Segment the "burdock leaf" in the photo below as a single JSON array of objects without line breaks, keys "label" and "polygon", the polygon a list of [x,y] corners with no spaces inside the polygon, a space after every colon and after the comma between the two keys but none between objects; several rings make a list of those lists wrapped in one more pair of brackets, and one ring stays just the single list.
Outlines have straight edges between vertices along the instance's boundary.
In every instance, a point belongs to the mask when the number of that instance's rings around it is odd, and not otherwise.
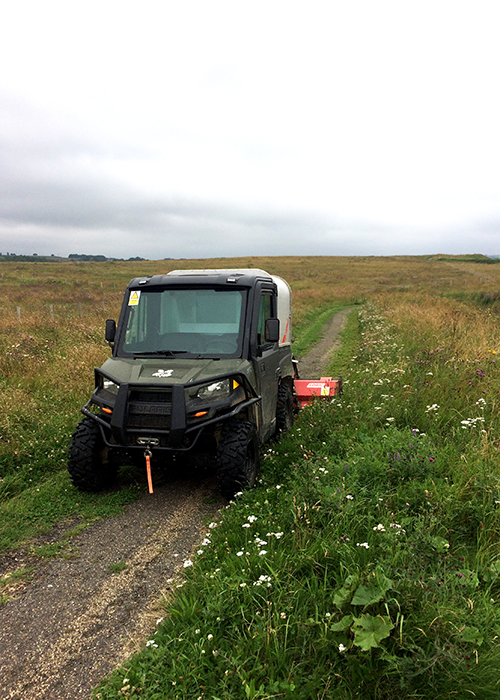
[{"label": "burdock leaf", "polygon": [[340,607],[345,604],[350,602],[354,591],[357,585],[358,581],[358,577],[355,575],[349,575],[346,579],[342,588],[334,595],[333,602],[336,606]]},{"label": "burdock leaf", "polygon": [[345,631],[350,627],[354,620],[353,616],[350,614],[342,617],[340,621],[331,625],[330,628],[331,631],[336,631],[340,632]]},{"label": "burdock leaf", "polygon": [[379,575],[377,579],[376,585],[368,586],[361,584],[357,588],[351,601],[351,605],[359,605],[366,606],[378,602],[383,599],[388,590],[392,588],[393,582],[384,576]]},{"label": "burdock leaf", "polygon": [[353,629],[355,633],[354,644],[366,651],[372,648],[378,647],[381,640],[389,636],[391,631],[394,627],[389,617],[379,615],[375,617],[368,614],[364,614],[354,620]]}]

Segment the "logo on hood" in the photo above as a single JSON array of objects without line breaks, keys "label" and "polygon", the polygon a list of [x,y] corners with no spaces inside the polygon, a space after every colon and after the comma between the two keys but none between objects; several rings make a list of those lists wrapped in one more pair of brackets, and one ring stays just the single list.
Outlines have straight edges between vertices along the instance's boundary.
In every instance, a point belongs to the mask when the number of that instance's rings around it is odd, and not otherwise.
[{"label": "logo on hood", "polygon": [[174,373],[174,370],[172,369],[165,370],[161,369],[159,369],[151,375],[154,377],[166,378],[169,377]]}]

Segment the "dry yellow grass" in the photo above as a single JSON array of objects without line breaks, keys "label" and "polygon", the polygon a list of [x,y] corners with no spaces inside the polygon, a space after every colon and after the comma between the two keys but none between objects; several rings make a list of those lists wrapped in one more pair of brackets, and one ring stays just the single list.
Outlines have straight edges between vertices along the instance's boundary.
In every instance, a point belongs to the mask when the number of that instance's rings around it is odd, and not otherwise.
[{"label": "dry yellow grass", "polygon": [[20,308],[22,325],[51,322],[51,304],[54,323],[80,318],[92,323],[118,314],[124,288],[130,279],[137,276],[165,273],[175,268],[191,268],[258,267],[282,276],[290,283],[294,292],[295,315],[299,318],[305,312],[322,304],[352,301],[387,293],[416,295],[425,289],[434,295],[444,291],[482,291],[497,288],[500,284],[500,266],[461,262],[457,259],[451,262],[422,257],[312,257],[257,257],[131,262],[81,263],[0,263],[0,322],[3,326],[18,324],[17,307]]},{"label": "dry yellow grass", "polygon": [[[462,357],[500,348],[500,336],[495,318],[486,311],[444,296],[458,293],[493,292],[500,287],[500,265],[464,262],[459,258],[445,260],[429,257],[256,257],[97,263],[0,263],[0,327],[4,330],[0,347],[0,373],[35,377],[50,382],[63,375],[76,393],[87,393],[92,383],[91,368],[101,364],[110,352],[103,338],[104,320],[118,316],[125,287],[132,277],[168,272],[178,268],[242,268],[257,267],[282,276],[292,285],[295,325],[297,329],[311,313],[334,304],[350,304],[367,299],[377,300],[391,320],[405,330],[417,328],[430,345],[446,344]],[[29,350],[26,357],[12,355],[18,345],[29,345],[31,337],[36,347],[47,348],[45,355]]]},{"label": "dry yellow grass", "polygon": [[450,348],[457,357],[464,359],[468,358],[483,357],[489,353],[500,353],[500,326],[498,315],[493,314],[486,309],[469,305],[453,299],[421,294],[416,300],[405,300],[391,296],[382,297],[378,296],[375,300],[379,303],[385,316],[408,336],[414,333],[431,348],[442,346]]}]

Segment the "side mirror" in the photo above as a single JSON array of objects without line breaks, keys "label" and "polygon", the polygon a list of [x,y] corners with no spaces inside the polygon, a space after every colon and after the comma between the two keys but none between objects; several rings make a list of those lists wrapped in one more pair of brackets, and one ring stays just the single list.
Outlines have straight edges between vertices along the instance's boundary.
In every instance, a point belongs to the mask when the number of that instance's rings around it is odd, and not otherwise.
[{"label": "side mirror", "polygon": [[105,339],[110,345],[114,342],[116,333],[116,324],[115,320],[111,319],[107,319],[105,327]]},{"label": "side mirror", "polygon": [[278,318],[268,318],[265,323],[265,341],[271,343],[275,343],[279,341],[280,335],[280,324]]}]

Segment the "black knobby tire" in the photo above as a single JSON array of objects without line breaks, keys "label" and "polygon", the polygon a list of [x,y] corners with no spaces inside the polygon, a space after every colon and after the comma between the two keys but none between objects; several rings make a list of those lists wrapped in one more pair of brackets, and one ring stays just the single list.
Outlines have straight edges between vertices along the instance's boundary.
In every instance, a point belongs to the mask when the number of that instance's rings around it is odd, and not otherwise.
[{"label": "black knobby tire", "polygon": [[294,401],[292,391],[288,384],[280,384],[278,391],[276,417],[276,431],[278,435],[289,430],[293,426],[294,414]]},{"label": "black knobby tire", "polygon": [[217,476],[220,490],[223,496],[231,499],[237,492],[255,486],[259,468],[259,447],[256,429],[255,425],[250,421],[233,419],[226,422],[223,426],[217,449]]},{"label": "black knobby tire", "polygon": [[69,449],[68,471],[73,485],[81,490],[94,492],[103,490],[112,486],[115,481],[117,473],[117,465],[110,460],[109,451],[104,442],[98,424],[91,418],[85,417],[79,424],[72,437]]}]

